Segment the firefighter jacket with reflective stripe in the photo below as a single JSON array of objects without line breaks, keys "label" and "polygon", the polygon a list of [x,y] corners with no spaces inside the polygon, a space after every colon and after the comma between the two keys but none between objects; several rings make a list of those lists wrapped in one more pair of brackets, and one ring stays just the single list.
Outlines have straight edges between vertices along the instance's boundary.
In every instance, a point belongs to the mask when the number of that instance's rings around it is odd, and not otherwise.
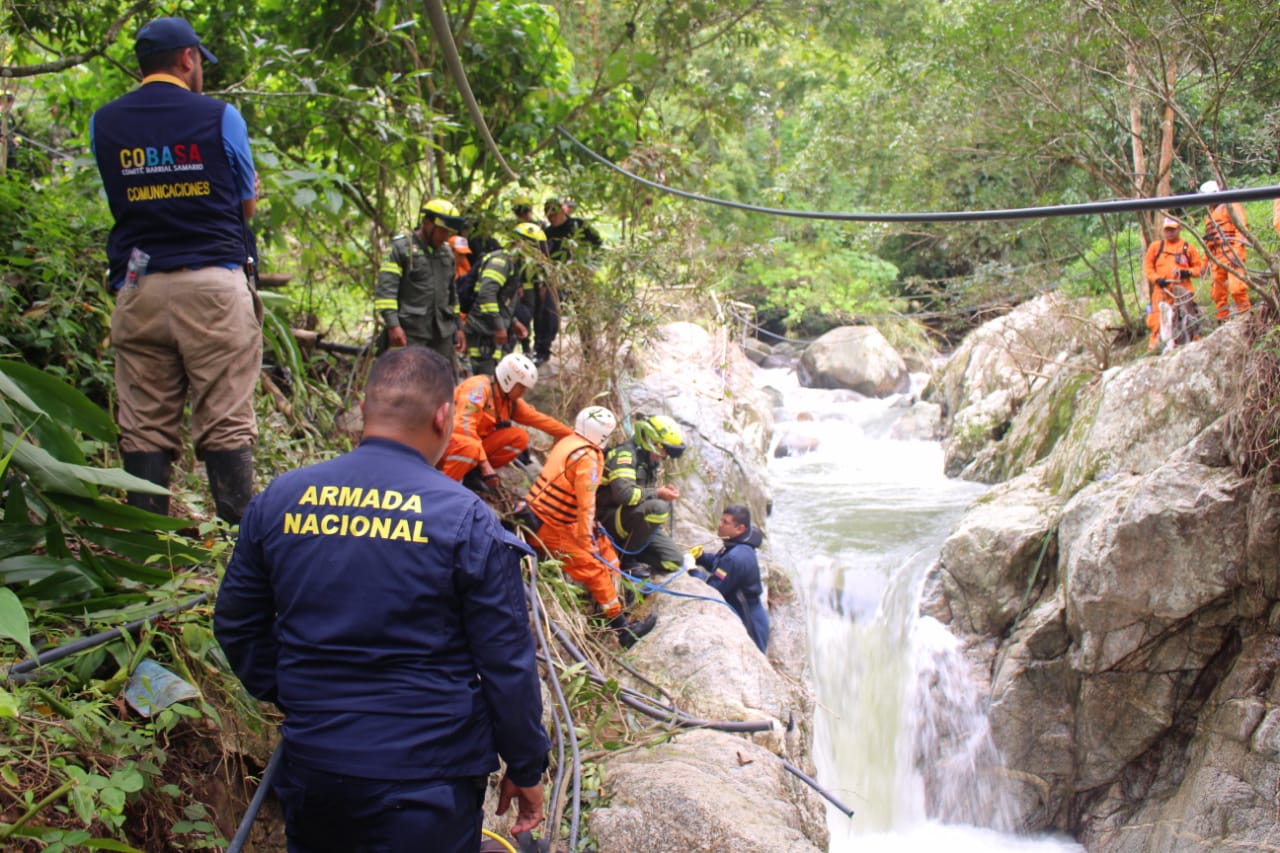
[{"label": "firefighter jacket with reflective stripe", "polygon": [[374,294],[374,305],[387,327],[403,326],[424,339],[437,340],[450,338],[458,327],[458,301],[454,277],[454,260],[452,251],[447,242],[435,248],[424,243],[415,232],[396,236],[392,241],[390,250],[379,271]]},{"label": "firefighter jacket with reflective stripe", "polygon": [[541,721],[540,686],[521,578],[520,559],[531,551],[502,528],[493,512],[475,495],[437,470],[415,449],[387,439],[367,438],[351,453],[282,475],[248,504],[217,600],[213,628],[232,667],[253,696],[276,703],[284,713],[283,735],[290,759],[318,770],[370,779],[427,779],[483,776],[497,769],[500,754],[517,785],[534,785],[545,770],[549,745]]},{"label": "firefighter jacket with reflective stripe", "polygon": [[454,396],[456,412],[452,436],[458,447],[449,451],[459,450],[470,459],[480,460],[485,458],[483,441],[497,429],[513,422],[539,429],[558,439],[573,434],[572,428],[541,412],[521,398],[514,401],[500,390],[494,377],[478,375],[466,379],[456,387]]},{"label": "firefighter jacket with reflective stripe", "polygon": [[619,507],[632,507],[644,500],[656,496],[656,490],[652,487],[657,481],[659,461],[653,459],[650,453],[638,447],[633,439],[611,449],[605,456],[604,471],[601,478],[602,488],[597,499],[598,513],[602,516]]},{"label": "firefighter jacket with reflective stripe", "polygon": [[481,263],[476,282],[476,293],[473,305],[467,315],[466,332],[468,338],[476,337],[491,339],[496,331],[509,329],[514,318],[517,303],[521,300],[532,301],[535,284],[532,265],[517,252],[504,250],[487,254]]},{"label": "firefighter jacket with reflective stripe", "polygon": [[576,538],[586,550],[591,551],[594,536],[596,491],[599,483],[603,452],[577,433],[559,440],[550,453],[538,478],[525,499],[542,521],[573,529]]}]

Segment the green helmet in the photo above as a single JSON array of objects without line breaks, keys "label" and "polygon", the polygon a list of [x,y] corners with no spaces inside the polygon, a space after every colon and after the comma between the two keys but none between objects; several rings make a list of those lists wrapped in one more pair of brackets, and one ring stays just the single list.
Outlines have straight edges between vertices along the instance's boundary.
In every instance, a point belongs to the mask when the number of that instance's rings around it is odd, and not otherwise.
[{"label": "green helmet", "polygon": [[684,452],[685,446],[683,435],[679,425],[670,417],[663,415],[638,418],[634,426],[634,436],[636,443],[641,449],[656,453],[660,447],[669,458],[677,458]]},{"label": "green helmet", "polygon": [[460,232],[466,223],[455,206],[449,201],[439,198],[435,198],[424,202],[420,209],[421,218],[428,220],[433,224],[452,232]]}]

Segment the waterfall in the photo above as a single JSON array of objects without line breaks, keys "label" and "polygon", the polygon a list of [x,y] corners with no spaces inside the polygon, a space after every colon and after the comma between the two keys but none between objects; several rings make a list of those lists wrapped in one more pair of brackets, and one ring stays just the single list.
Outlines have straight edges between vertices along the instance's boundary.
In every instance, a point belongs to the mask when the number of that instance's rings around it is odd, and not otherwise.
[{"label": "waterfall", "polygon": [[[893,429],[911,398],[865,399],[851,392],[801,388],[790,370],[760,370],[756,381],[777,391],[777,440],[806,452],[772,458],[769,477],[775,506],[765,526],[775,555],[783,555],[807,593],[817,709],[815,754],[820,781],[856,811],[852,819],[830,809],[831,851],[912,850],[943,843],[947,851],[1080,850],[1070,839],[1016,836],[1010,809],[1001,796],[1001,761],[989,733],[985,709],[986,683],[971,672],[958,642],[941,623],[918,612],[922,586],[946,536],[985,487],[944,477],[942,450],[937,442],[894,438]],[[924,376],[913,377],[913,393],[923,384]]]}]

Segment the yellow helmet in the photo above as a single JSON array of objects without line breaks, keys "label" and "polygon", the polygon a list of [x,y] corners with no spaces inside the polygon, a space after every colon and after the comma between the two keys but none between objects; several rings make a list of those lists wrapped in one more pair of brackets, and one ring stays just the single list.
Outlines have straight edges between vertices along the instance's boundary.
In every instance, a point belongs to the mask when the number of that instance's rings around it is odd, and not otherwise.
[{"label": "yellow helmet", "polygon": [[533,204],[532,197],[527,194],[522,193],[516,195],[512,204],[513,210],[517,213],[531,211]]},{"label": "yellow helmet", "polygon": [[545,232],[538,226],[532,223],[527,222],[523,222],[516,225],[514,230],[517,234],[526,239],[538,243],[545,243],[547,239]]},{"label": "yellow helmet", "polygon": [[662,415],[639,418],[634,424],[634,435],[637,446],[645,450],[656,453],[660,447],[671,458],[677,458],[684,452],[685,446],[683,435],[679,426],[671,417]]},{"label": "yellow helmet", "polygon": [[423,219],[427,219],[433,224],[452,232],[457,232],[463,229],[465,221],[454,204],[444,199],[434,198],[423,203],[420,209],[420,214]]}]

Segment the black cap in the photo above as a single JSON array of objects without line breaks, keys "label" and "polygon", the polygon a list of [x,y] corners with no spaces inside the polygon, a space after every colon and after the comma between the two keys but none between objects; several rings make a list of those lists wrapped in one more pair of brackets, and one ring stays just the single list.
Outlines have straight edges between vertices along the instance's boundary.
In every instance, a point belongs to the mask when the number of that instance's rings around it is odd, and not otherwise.
[{"label": "black cap", "polygon": [[148,22],[138,32],[135,43],[135,55],[139,60],[145,57],[170,50],[194,46],[198,47],[206,62],[214,64],[218,61],[214,55],[202,45],[191,24],[184,19],[173,17],[162,17]]}]

